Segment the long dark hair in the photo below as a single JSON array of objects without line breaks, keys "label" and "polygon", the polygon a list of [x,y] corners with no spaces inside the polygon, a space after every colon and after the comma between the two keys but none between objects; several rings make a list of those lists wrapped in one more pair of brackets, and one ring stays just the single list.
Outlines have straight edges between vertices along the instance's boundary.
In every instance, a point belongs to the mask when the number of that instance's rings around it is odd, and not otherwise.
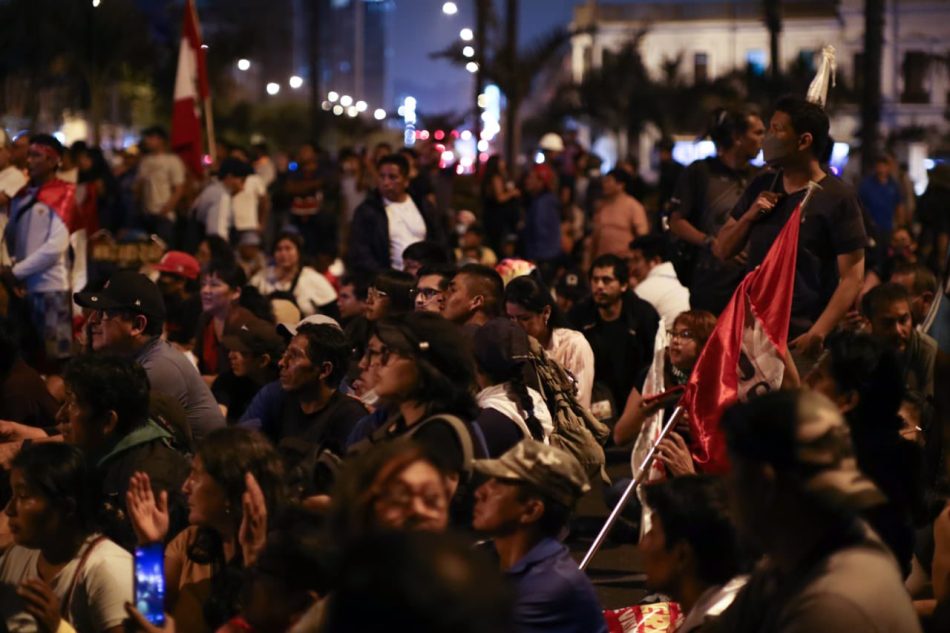
[{"label": "long dark hair", "polygon": [[509,282],[505,290],[505,302],[515,304],[528,311],[540,314],[546,306],[551,310],[547,325],[550,330],[569,326],[566,318],[554,299],[548,287],[539,279],[535,276],[537,271],[533,270],[531,274],[516,277]]},{"label": "long dark hair", "polygon": [[12,460],[11,469],[20,470],[28,485],[38,490],[50,503],[67,517],[72,517],[72,521],[86,534],[96,531],[94,492],[95,488],[92,484],[91,473],[82,451],[74,445],[59,443],[41,443],[24,447]]}]

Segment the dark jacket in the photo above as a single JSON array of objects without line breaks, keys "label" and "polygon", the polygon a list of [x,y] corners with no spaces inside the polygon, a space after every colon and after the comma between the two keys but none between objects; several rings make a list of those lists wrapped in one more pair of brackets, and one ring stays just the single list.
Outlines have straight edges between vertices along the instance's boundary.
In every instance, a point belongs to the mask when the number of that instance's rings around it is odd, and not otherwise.
[{"label": "dark jacket", "polygon": [[[652,362],[654,341],[658,327],[659,317],[652,305],[628,291],[622,297],[623,306],[619,320],[623,322],[624,340],[615,340],[613,327],[602,320],[592,297],[575,305],[569,316],[571,323],[585,335],[593,350],[595,359],[595,380],[609,387],[617,408],[622,409],[631,388],[642,384],[644,369]],[[624,367],[616,367],[616,361],[624,359]]]},{"label": "dark jacket", "polygon": [[555,194],[547,190],[540,195],[529,200],[526,212],[525,225],[522,235],[523,251],[526,258],[536,261],[543,261],[555,259],[561,254],[561,206]]},{"label": "dark jacket", "polygon": [[171,434],[151,421],[133,430],[115,444],[97,461],[96,473],[99,484],[99,519],[104,533],[115,542],[131,552],[137,542],[126,512],[126,494],[131,476],[136,472],[147,473],[156,498],[162,491],[168,492],[170,517],[169,540],[187,525],[187,510],[181,490],[190,469],[190,463],[185,457],[170,446]]},{"label": "dark jacket", "polygon": [[[355,210],[351,227],[346,261],[347,271],[354,272],[374,273],[391,267],[389,229],[388,219],[383,199],[377,190],[368,194],[365,200]],[[435,211],[428,202],[423,199],[411,197],[423,218],[426,228],[426,240],[445,245],[445,238],[442,225]]]}]

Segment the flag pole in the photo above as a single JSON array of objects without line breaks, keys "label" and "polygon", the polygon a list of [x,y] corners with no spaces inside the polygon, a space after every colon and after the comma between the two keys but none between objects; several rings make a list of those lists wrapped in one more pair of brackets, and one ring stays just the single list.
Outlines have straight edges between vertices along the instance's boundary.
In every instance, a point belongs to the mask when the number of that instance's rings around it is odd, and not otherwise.
[{"label": "flag pole", "polygon": [[216,163],[216,143],[214,129],[213,115],[211,98],[210,93],[204,98],[204,107],[206,130],[208,141],[208,153],[212,164]]},{"label": "flag pole", "polygon": [[579,565],[580,570],[585,570],[602,545],[632,494],[640,484],[654,461],[658,448],[659,443],[664,440],[683,413],[685,408],[678,404],[669,420],[665,425],[641,464],[633,480],[629,483],[592,544]]}]

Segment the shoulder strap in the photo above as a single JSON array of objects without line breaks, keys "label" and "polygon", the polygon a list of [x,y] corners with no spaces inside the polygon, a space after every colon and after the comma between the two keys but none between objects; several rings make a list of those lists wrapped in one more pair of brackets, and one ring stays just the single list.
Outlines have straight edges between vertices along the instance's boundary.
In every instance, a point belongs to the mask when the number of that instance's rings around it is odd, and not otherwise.
[{"label": "shoulder strap", "polygon": [[410,427],[406,433],[410,437],[414,435],[427,425],[436,422],[442,422],[448,425],[454,432],[459,442],[462,452],[463,460],[462,471],[464,478],[468,478],[471,474],[473,468],[474,452],[474,448],[470,431],[463,421],[457,416],[449,414],[435,414]]},{"label": "shoulder strap", "polygon": [[107,538],[103,535],[99,535],[90,542],[86,547],[78,563],[63,599],[61,603],[61,614],[64,619],[69,621],[69,615],[71,604],[77,584],[89,557],[93,550],[102,542]]}]

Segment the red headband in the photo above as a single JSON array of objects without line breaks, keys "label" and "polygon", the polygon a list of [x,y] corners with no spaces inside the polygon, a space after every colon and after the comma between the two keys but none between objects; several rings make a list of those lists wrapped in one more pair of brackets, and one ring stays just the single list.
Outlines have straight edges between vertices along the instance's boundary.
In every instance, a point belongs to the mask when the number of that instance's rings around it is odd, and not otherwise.
[{"label": "red headband", "polygon": [[58,161],[61,159],[61,154],[52,147],[48,145],[37,143],[32,143],[30,146],[30,150],[40,152]]}]

